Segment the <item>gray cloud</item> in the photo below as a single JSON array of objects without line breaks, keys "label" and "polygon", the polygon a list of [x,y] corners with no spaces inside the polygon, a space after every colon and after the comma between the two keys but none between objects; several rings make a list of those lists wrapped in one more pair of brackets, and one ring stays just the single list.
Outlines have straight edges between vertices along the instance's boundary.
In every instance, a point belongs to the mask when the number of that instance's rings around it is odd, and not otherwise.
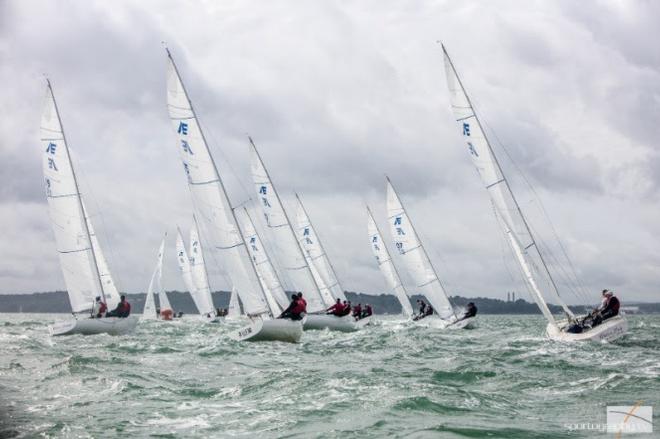
[{"label": "gray cloud", "polygon": [[[0,158],[4,169],[0,177],[0,228],[10,232],[2,247],[14,257],[0,264],[3,292],[49,290],[63,287],[43,193],[37,132],[43,93],[42,72],[51,76],[87,202],[120,286],[129,291],[145,290],[162,233],[190,225],[191,202],[174,144],[165,106],[165,57],[160,42],[166,40],[176,59],[233,200],[238,203],[253,196],[249,173],[247,133],[253,136],[281,193],[290,205],[292,191],[299,191],[347,289],[377,292],[385,288],[366,243],[364,203],[368,202],[383,220],[385,173],[392,178],[442,275],[453,288],[466,294],[499,296],[521,285],[510,277],[503,260],[504,249],[486,195],[468,158],[450,112],[438,39],[444,40],[481,114],[537,190],[584,283],[595,292],[604,282],[639,299],[653,299],[657,291],[659,218],[647,199],[657,199],[660,170],[656,142],[660,135],[660,58],[653,45],[660,35],[655,23],[659,7],[653,3],[563,2],[430,3],[393,4],[384,10],[379,3],[244,3],[191,4],[187,2],[38,2],[0,1],[0,80],[7,86],[2,101],[9,117],[0,117]],[[524,208],[543,226],[543,219],[520,178],[510,175]],[[183,288],[173,261],[167,261],[164,277],[166,287]],[[216,263],[210,267],[214,288],[228,287]]]}]

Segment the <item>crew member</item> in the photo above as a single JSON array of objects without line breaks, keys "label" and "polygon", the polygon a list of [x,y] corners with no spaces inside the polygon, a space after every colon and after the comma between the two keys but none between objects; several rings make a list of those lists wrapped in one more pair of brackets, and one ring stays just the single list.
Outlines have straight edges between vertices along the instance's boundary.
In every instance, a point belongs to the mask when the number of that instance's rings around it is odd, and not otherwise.
[{"label": "crew member", "polygon": [[130,315],[131,308],[130,304],[126,300],[125,295],[121,295],[120,299],[121,299],[119,303],[115,309],[107,313],[105,317],[119,317],[124,318]]},{"label": "crew member", "polygon": [[97,296],[95,300],[96,304],[95,302],[94,310],[92,314],[93,317],[100,318],[104,317],[107,311],[107,306],[105,302],[101,300],[101,296]]},{"label": "crew member", "polygon": [[371,305],[366,303],[365,308],[362,312],[362,318],[368,317],[372,315],[373,315],[373,311]]},{"label": "crew member", "polygon": [[356,319],[360,319],[361,317],[362,312],[362,308],[360,303],[358,303],[353,309],[352,316],[356,318]]},{"label": "crew member", "polygon": [[469,302],[466,307],[466,309],[464,315],[456,321],[458,321],[463,320],[468,318],[475,317],[477,314],[477,308],[473,302]]},{"label": "crew member", "polygon": [[342,304],[340,298],[336,299],[336,303],[327,309],[325,313],[330,314],[337,316],[341,316],[344,310],[344,305]]}]

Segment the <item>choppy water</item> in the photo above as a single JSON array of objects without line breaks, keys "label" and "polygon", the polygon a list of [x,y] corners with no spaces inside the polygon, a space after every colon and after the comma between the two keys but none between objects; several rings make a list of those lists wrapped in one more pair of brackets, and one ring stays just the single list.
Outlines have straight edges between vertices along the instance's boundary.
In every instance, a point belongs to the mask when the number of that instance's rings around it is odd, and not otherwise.
[{"label": "choppy water", "polygon": [[626,339],[611,345],[589,344],[566,345],[547,341],[541,335],[545,324],[536,316],[480,316],[478,329],[446,332],[405,324],[393,318],[382,318],[377,325],[357,333],[305,332],[301,344],[267,343],[238,343],[227,338],[227,326],[202,324],[190,319],[174,323],[142,322],[133,336],[115,337],[105,335],[50,338],[45,325],[66,316],[0,314],[0,408],[3,412],[1,436],[36,437],[345,437],[523,437],[601,437],[600,431],[571,431],[572,424],[605,424],[606,405],[631,405],[638,401],[655,406],[655,431],[660,431],[657,402],[660,395],[660,316],[630,316],[631,331]]}]

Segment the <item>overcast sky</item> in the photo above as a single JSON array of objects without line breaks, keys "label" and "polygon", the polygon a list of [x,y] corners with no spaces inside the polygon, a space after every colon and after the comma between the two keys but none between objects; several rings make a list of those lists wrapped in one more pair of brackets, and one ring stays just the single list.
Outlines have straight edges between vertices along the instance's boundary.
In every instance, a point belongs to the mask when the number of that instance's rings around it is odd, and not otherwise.
[{"label": "overcast sky", "polygon": [[[660,138],[660,3],[652,1],[491,1],[485,2],[427,1],[206,1],[0,1],[0,80],[2,84],[0,128],[0,226],[3,257],[0,263],[0,294],[64,289],[44,191],[38,130],[45,88],[43,73],[51,79],[87,204],[119,288],[132,293],[146,290],[162,233],[171,232],[163,275],[166,289],[183,289],[174,257],[174,232],[177,224],[186,229],[191,225],[191,202],[166,110],[166,60],[161,40],[172,49],[235,205],[254,196],[249,171],[247,133],[252,135],[284,200],[292,207],[293,190],[299,192],[346,290],[373,293],[387,291],[367,241],[365,203],[370,205],[389,241],[385,220],[385,173],[392,179],[441,276],[451,290],[469,296],[505,297],[508,290],[522,291],[518,270],[502,239],[487,196],[454,123],[449,103],[439,39],[445,44],[497,147],[505,162],[522,205],[556,256],[559,247],[551,242],[556,231],[591,302],[601,288],[613,288],[625,300],[660,300],[660,154],[657,143]],[[210,257],[213,289],[227,288],[226,281]],[[534,198],[515,168],[520,169],[537,193]],[[555,230],[541,218],[540,199]],[[584,302],[566,292],[568,302]]]}]

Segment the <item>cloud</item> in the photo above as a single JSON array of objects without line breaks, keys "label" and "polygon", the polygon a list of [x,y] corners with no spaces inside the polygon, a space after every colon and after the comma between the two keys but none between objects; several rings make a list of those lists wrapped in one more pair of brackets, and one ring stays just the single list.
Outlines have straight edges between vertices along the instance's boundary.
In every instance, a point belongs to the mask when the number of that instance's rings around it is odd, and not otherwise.
[{"label": "cloud", "polygon": [[[516,165],[536,189],[587,289],[597,291],[604,282],[639,299],[653,299],[657,295],[659,215],[647,200],[657,200],[660,171],[656,142],[660,135],[660,58],[653,45],[660,35],[654,20],[659,11],[655,3],[559,2],[434,3],[421,1],[382,7],[381,3],[242,2],[201,3],[179,2],[37,2],[0,1],[0,74],[7,117],[0,117],[0,186],[0,226],[11,235],[2,244],[12,258],[0,263],[2,293],[64,288],[44,198],[37,133],[43,95],[43,72],[51,77],[92,218],[120,287],[131,292],[145,290],[163,232],[191,225],[191,202],[166,112],[165,57],[161,42],[166,40],[174,55],[233,201],[238,204],[254,196],[249,170],[247,133],[253,136],[287,206],[294,190],[300,193],[347,290],[378,292],[386,289],[366,242],[364,202],[371,204],[384,231],[384,174],[393,180],[443,278],[463,294],[500,296],[521,285],[512,279],[503,260],[518,274],[501,240],[487,197],[453,123],[438,40],[443,39],[493,139],[496,135],[515,163],[502,159],[523,206],[551,242],[553,236],[523,180],[516,176]],[[164,286],[183,289],[172,255],[173,239],[166,253]],[[210,269],[214,288],[229,287],[214,257]]]}]

